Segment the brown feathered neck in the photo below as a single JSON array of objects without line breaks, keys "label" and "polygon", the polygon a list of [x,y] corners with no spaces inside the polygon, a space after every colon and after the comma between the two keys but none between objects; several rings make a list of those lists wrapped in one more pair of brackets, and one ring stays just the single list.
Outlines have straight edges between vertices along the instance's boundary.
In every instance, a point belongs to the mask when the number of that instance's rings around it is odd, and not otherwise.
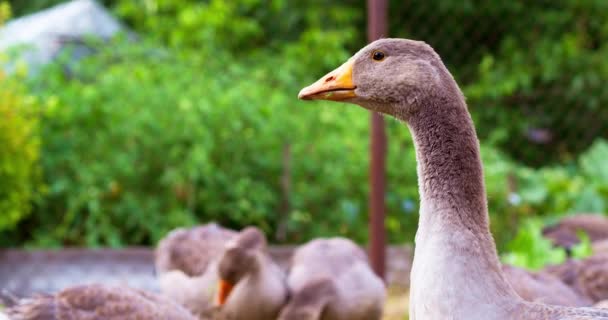
[{"label": "brown feathered neck", "polygon": [[421,216],[422,221],[429,220],[434,220],[484,233],[489,232],[489,224],[483,175],[478,142],[473,123],[467,109],[462,95],[458,92],[449,96],[428,94],[424,99],[416,99],[417,103],[424,104],[417,108],[418,111],[410,115],[407,122],[413,135],[418,166],[419,189],[422,205],[432,205],[435,216]]}]

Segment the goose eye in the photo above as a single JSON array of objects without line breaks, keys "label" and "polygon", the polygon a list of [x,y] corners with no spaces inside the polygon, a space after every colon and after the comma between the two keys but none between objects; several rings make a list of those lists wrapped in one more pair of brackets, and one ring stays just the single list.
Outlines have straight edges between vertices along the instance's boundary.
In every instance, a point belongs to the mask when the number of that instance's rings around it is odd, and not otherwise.
[{"label": "goose eye", "polygon": [[372,54],[372,59],[376,61],[381,61],[385,58],[385,54],[381,51],[374,51]]}]

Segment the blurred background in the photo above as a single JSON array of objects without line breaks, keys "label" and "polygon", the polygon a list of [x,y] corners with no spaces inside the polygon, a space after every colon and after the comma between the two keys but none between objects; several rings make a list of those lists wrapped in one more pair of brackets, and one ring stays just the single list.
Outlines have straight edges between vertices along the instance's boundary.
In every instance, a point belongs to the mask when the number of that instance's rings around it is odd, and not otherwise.
[{"label": "blurred background", "polygon": [[[0,246],[26,248],[154,246],[170,229],[212,221],[237,229],[250,224],[262,227],[273,244],[296,244],[318,236],[343,235],[367,244],[368,218],[369,114],[357,108],[323,103],[307,104],[296,100],[299,89],[325,74],[366,44],[366,1],[209,0],[114,0],[73,2],[97,12],[86,17],[95,32],[80,32],[86,25],[71,25],[63,35],[50,32],[68,18],[56,12],[48,25],[17,24],[25,16],[64,2],[60,0],[0,1],[0,49],[0,186]],[[541,227],[565,215],[581,212],[605,213],[608,206],[608,102],[608,1],[554,1],[401,0],[389,2],[389,36],[424,40],[436,49],[464,91],[481,141],[492,227],[500,252],[528,267],[539,267],[554,256],[533,250],[553,250],[541,240]],[[409,131],[399,122],[386,118],[387,148],[386,227],[390,244],[412,243],[418,216],[418,192],[414,151]],[[38,32],[37,45],[46,48],[43,54],[33,54],[27,45],[13,46],[21,38],[29,41],[28,32]],[[534,261],[517,257],[518,252],[533,252]]]}]

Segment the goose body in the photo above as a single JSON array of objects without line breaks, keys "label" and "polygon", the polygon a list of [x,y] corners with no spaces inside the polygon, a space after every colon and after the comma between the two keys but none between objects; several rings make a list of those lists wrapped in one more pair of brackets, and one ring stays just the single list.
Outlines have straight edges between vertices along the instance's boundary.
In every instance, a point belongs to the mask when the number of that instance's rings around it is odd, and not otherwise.
[{"label": "goose body", "polygon": [[290,300],[281,312],[278,320],[381,320],[382,312],[386,293],[384,284],[369,266],[365,253],[355,244],[351,241],[343,238],[316,239],[297,249],[292,259],[288,280],[288,285],[290,292]]},{"label": "goose body", "polygon": [[552,241],[554,245],[569,249],[580,242],[578,233],[583,232],[587,234],[591,242],[596,242],[608,239],[608,218],[600,214],[579,214],[565,217],[555,224],[548,226],[543,229],[543,235]]},{"label": "goose body", "polygon": [[220,226],[214,223],[208,224],[187,229],[181,228],[173,231],[160,241],[156,249],[155,265],[161,290],[163,294],[182,305],[202,319],[211,319],[216,311],[214,304],[218,280],[217,265],[225,249],[226,244],[237,236],[237,232]]},{"label": "goose body", "polygon": [[545,304],[578,307],[587,307],[592,305],[593,301],[585,295],[574,289],[565,283],[559,278],[545,271],[532,272],[513,266],[503,264],[502,269],[508,281],[519,296],[527,301],[534,302],[540,302]]},{"label": "goose body", "polygon": [[604,240],[599,240],[592,243],[592,250],[594,255],[604,254],[608,254],[608,239],[602,239]]},{"label": "goose body", "polygon": [[218,319],[233,320],[263,320],[276,319],[280,309],[287,300],[288,293],[284,273],[268,254],[266,240],[263,234],[258,228],[248,227],[240,232],[237,236],[227,244],[226,249],[219,261],[218,268],[218,273],[220,280],[220,289],[217,300],[220,306]]},{"label": "goose body", "polygon": [[184,308],[167,298],[154,294],[126,287],[116,287],[100,285],[82,285],[69,288],[52,295],[43,295],[21,300],[18,304],[8,309],[7,312],[11,320],[124,320],[147,319],[170,320],[196,320],[197,318]]},{"label": "goose body", "polygon": [[410,320],[461,319],[474,320],[505,319],[532,320],[608,319],[608,312],[601,309],[562,307],[524,301],[513,289],[506,279],[498,260],[494,241],[489,229],[487,202],[477,136],[463,96],[458,86],[438,55],[430,46],[422,42],[403,39],[381,39],[370,44],[362,49],[341,66],[316,82],[300,91],[299,98],[341,101],[357,104],[367,109],[392,116],[406,123],[412,134],[416,151],[420,204],[420,216],[410,283]]},{"label": "goose body", "polygon": [[562,264],[548,267],[545,269],[547,273],[557,277],[562,281],[587,299],[595,303],[608,299],[608,253],[600,253],[581,260],[569,260]]}]

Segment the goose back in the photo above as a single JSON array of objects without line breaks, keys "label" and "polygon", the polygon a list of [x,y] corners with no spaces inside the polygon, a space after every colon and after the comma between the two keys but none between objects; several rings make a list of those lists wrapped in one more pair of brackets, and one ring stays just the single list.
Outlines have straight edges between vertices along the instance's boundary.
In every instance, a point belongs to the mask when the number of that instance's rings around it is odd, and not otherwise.
[{"label": "goose back", "polygon": [[226,244],[239,233],[212,223],[191,228],[182,228],[174,230],[159,242],[155,252],[156,256],[155,264],[161,292],[203,319],[208,319],[214,316],[216,309],[213,303],[218,280],[217,269],[218,262],[225,249]]},{"label": "goose back", "polygon": [[51,295],[40,295],[22,300],[15,306],[7,310],[8,315],[14,320],[97,320],[142,319],[175,320],[193,320],[198,319],[181,306],[167,298],[150,293],[126,287],[95,285],[84,285],[72,287]]},{"label": "goose back", "polygon": [[[297,249],[292,258],[288,279],[288,285],[292,296],[282,315],[281,320],[289,320],[288,309],[295,307],[288,305],[302,300],[298,295],[319,295],[317,299],[326,294],[325,301],[315,306],[324,309],[317,312],[318,318],[310,318],[310,320],[374,320],[381,319],[386,294],[384,283],[370,268],[366,255],[358,246],[348,239],[340,238],[331,238],[329,239],[317,239],[310,242]],[[310,290],[311,286],[317,286],[321,291]],[[309,299],[311,303],[316,303],[315,299]],[[300,307],[307,307],[305,303]],[[303,300],[307,300],[306,296]]]},{"label": "goose back", "polygon": [[508,281],[520,297],[527,301],[534,302],[540,302],[546,304],[579,307],[587,307],[592,305],[592,300],[576,291],[567,285],[558,278],[544,271],[532,272],[513,266],[507,265],[503,265],[502,269],[505,274]]}]

